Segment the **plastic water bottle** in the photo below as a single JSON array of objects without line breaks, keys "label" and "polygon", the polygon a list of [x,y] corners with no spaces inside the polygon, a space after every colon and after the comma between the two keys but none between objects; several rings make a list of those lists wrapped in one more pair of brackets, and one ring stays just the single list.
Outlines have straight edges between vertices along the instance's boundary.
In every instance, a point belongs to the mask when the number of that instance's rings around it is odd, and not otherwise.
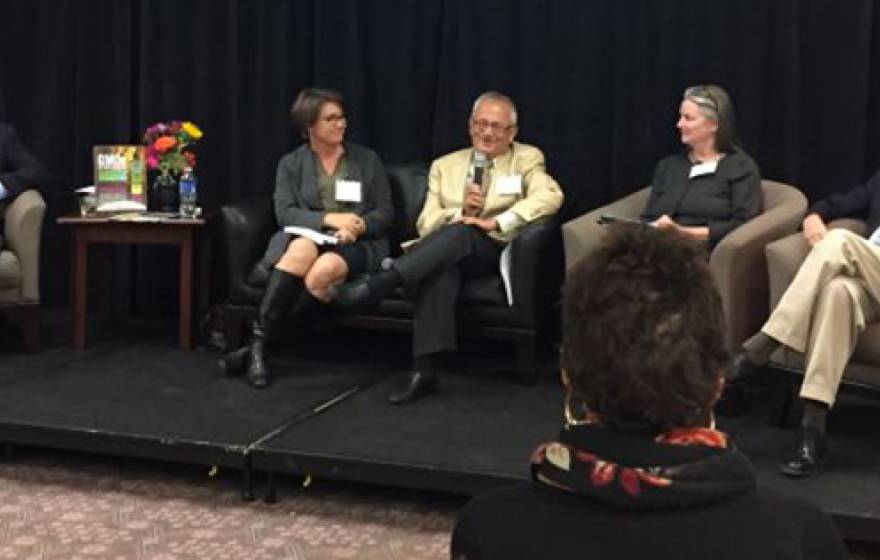
[{"label": "plastic water bottle", "polygon": [[181,217],[188,218],[195,217],[197,205],[197,192],[198,180],[191,167],[185,167],[179,181],[179,212]]}]

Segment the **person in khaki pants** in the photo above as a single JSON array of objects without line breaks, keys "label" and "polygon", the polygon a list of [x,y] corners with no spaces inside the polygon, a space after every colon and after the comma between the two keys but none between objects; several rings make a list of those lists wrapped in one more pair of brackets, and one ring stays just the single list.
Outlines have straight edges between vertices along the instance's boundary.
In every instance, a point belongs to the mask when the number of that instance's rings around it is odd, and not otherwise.
[{"label": "person in khaki pants", "polygon": [[[855,348],[858,335],[880,316],[880,184],[880,170],[869,181],[844,193],[836,194],[813,204],[803,222],[803,235],[812,249],[768,320],[759,332],[744,343],[742,351],[735,356],[729,369],[728,378],[732,380],[745,377],[757,367],[765,364],[774,350],[782,344],[806,355],[805,375],[800,394],[805,406],[796,451],[790,459],[779,466],[783,474],[796,477],[814,475],[825,448],[825,428],[827,412],[833,404],[844,369]],[[871,236],[866,239],[851,231],[840,229],[828,230],[826,223],[839,218],[857,218],[866,220]]]}]

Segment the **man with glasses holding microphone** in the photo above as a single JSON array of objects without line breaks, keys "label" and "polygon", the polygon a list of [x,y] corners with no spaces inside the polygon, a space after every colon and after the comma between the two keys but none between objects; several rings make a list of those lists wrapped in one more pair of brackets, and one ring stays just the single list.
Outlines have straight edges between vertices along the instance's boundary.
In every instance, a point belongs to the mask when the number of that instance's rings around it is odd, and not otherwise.
[{"label": "man with glasses holding microphone", "polygon": [[388,268],[367,280],[338,286],[334,301],[342,307],[363,306],[377,303],[399,285],[405,286],[416,294],[413,341],[414,368],[402,390],[389,396],[391,404],[408,404],[437,390],[438,355],[457,349],[455,317],[453,313],[462,282],[471,278],[497,274],[501,252],[523,226],[539,218],[557,213],[562,203],[563,194],[557,182],[545,172],[544,156],[538,148],[513,141],[518,130],[516,106],[508,96],[495,91],[483,93],[476,99],[468,123],[472,146],[438,158],[431,164],[426,200],[417,222],[419,238],[406,244],[408,251]]}]

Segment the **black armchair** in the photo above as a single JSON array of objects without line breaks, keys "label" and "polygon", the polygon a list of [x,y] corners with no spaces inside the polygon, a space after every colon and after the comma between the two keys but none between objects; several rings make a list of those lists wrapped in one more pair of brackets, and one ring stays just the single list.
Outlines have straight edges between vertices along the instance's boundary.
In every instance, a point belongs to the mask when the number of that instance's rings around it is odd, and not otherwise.
[{"label": "black armchair", "polygon": [[[516,348],[517,378],[524,383],[534,383],[538,376],[538,351],[558,336],[559,312],[557,303],[564,270],[560,223],[555,216],[528,225],[511,243],[511,278],[513,305],[509,305],[500,275],[470,281],[463,287],[457,312],[460,329],[465,334],[512,340]],[[271,235],[277,229],[270,197],[263,196],[224,206],[219,212],[226,251],[229,294],[224,306],[224,328],[228,345],[238,345],[242,339],[244,325],[255,313],[263,288],[247,282],[252,270],[261,257]],[[417,237],[415,222],[422,207],[427,189],[425,165],[420,164],[386,166],[396,214],[389,237],[393,250],[400,254],[400,242]],[[335,317],[335,323],[362,328],[390,330],[411,330],[413,303],[399,292],[381,301],[380,305],[365,312]]]}]

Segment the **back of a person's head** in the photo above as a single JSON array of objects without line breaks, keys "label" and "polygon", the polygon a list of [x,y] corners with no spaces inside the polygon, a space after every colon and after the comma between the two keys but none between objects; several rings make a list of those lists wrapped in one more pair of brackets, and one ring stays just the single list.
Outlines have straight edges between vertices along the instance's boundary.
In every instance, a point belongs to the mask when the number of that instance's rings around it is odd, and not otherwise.
[{"label": "back of a person's head", "polygon": [[653,228],[620,224],[607,229],[600,247],[578,263],[565,283],[563,305],[563,334],[561,363],[572,392],[581,399],[590,411],[599,415],[604,423],[647,424],[662,429],[691,426],[703,419],[718,393],[720,374],[727,358],[721,302],[709,270],[705,246],[676,234]]}]

